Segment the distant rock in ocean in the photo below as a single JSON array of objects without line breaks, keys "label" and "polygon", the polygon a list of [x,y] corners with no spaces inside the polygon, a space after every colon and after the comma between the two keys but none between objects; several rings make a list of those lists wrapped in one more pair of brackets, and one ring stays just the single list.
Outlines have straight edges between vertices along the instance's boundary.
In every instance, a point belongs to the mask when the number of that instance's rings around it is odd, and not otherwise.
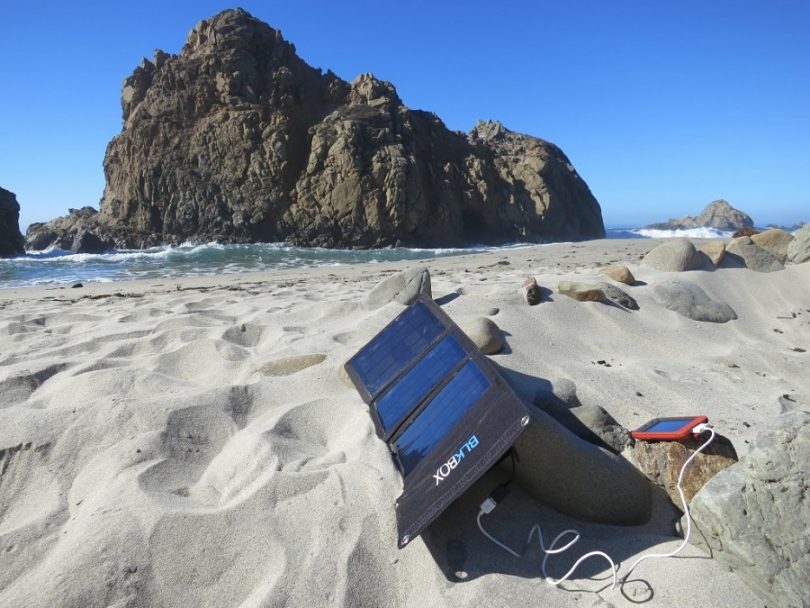
[{"label": "distant rock in ocean", "polygon": [[24,240],[19,228],[19,216],[20,206],[16,199],[15,194],[0,187],[0,257],[9,257],[24,254]]},{"label": "distant rock in ocean", "polygon": [[745,213],[732,207],[727,201],[720,199],[712,202],[697,217],[689,216],[679,219],[671,219],[666,222],[651,225],[647,228],[669,230],[703,228],[712,228],[724,231],[734,231],[744,228],[753,228],[754,223],[751,217]]},{"label": "distant rock in ocean", "polygon": [[[122,94],[123,130],[109,143],[104,162],[106,186],[98,215],[83,223],[83,229],[120,246],[138,247],[196,239],[235,242],[287,241],[298,245],[334,247],[439,246],[517,241],[574,240],[605,237],[600,206],[563,151],[551,143],[510,131],[498,122],[480,122],[468,135],[450,130],[434,113],[405,108],[393,85],[364,73],[351,83],[307,65],[278,31],[237,8],[196,24],[178,56],[156,51],[153,61],[144,60],[124,82]],[[54,229],[47,224],[28,234],[29,242],[44,245],[41,232]]]}]

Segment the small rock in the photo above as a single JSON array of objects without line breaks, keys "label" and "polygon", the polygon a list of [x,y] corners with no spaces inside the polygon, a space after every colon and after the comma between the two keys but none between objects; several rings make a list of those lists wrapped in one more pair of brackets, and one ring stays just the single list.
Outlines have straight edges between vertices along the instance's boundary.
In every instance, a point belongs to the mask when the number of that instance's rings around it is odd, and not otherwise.
[{"label": "small rock", "polygon": [[620,288],[608,283],[603,282],[598,285],[605,294],[607,298],[619,305],[630,310],[639,310],[639,307],[635,299],[630,296]]},{"label": "small rock", "polygon": [[789,244],[787,252],[787,260],[789,263],[796,264],[807,262],[810,258],[810,223],[807,223],[795,233],[793,241]]},{"label": "small rock", "polygon": [[689,240],[682,238],[671,238],[654,248],[644,256],[642,263],[662,271],[684,271],[701,269],[703,265],[701,258],[694,246]]},{"label": "small rock", "polygon": [[80,282],[76,282],[78,283],[75,283],[70,287],[75,288],[82,288],[83,286],[84,285]]},{"label": "small rock", "polygon": [[607,275],[616,281],[631,286],[635,285],[636,281],[632,273],[626,266],[620,265],[611,265],[601,269],[601,272]]},{"label": "small rock", "polygon": [[604,291],[597,285],[574,282],[566,281],[560,281],[557,286],[558,292],[578,301],[584,301],[603,302],[606,298]]},{"label": "small rock", "polygon": [[664,284],[656,285],[653,290],[653,296],[657,303],[688,318],[698,321],[721,323],[736,319],[737,315],[728,304],[711,299],[699,286],[687,281],[674,281]]},{"label": "small rock", "polygon": [[423,266],[401,272],[386,278],[373,289],[366,297],[364,303],[367,310],[374,310],[394,301],[406,306],[414,302],[419,295],[425,295],[432,298],[431,282],[429,270]]},{"label": "small rock", "polygon": [[724,260],[724,265],[733,266],[743,266],[758,272],[772,272],[784,269],[784,266],[773,254],[758,246],[752,241],[750,237],[745,236],[732,240],[726,248],[726,254]]},{"label": "small rock", "polygon": [[[682,503],[677,490],[677,480],[684,462],[706,441],[708,435],[697,438],[691,435],[680,441],[651,441],[637,440],[634,446],[634,456],[641,470],[651,481],[665,490],[675,505],[682,509]],[[734,447],[727,438],[718,435],[710,445],[695,458],[684,474],[682,487],[688,504],[699,491],[716,473],[737,462],[738,458]]]},{"label": "small rock", "polygon": [[719,267],[725,255],[725,243],[721,240],[714,240],[703,244],[700,248],[699,251],[709,259],[714,267]]},{"label": "small rock", "polygon": [[542,296],[536,280],[534,277],[527,277],[523,284],[522,289],[524,297],[529,305],[532,306],[540,303]]},{"label": "small rock", "polygon": [[749,238],[758,246],[774,255],[783,265],[787,258],[788,247],[794,239],[793,235],[781,229],[770,229],[754,235]]},{"label": "small rock", "polygon": [[502,350],[504,346],[504,340],[502,332],[495,322],[486,317],[478,317],[463,325],[462,329],[484,355],[496,354]]}]

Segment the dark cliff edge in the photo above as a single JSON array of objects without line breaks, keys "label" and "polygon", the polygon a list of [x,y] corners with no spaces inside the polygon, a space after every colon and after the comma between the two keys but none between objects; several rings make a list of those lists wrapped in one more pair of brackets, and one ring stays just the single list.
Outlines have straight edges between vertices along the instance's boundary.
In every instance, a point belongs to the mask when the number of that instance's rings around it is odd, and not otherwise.
[{"label": "dark cliff edge", "polygon": [[599,204],[561,149],[546,141],[509,131],[497,122],[480,122],[468,135],[449,130],[435,114],[405,108],[393,85],[363,73],[351,83],[307,65],[277,31],[238,8],[196,24],[178,56],[156,51],[153,61],[144,60],[124,82],[122,92],[123,130],[109,143],[104,161],[106,185],[98,214],[84,209],[49,223],[34,225],[27,235],[30,248],[40,248],[92,234],[94,247],[138,247],[187,241],[254,242],[287,241],[298,245],[334,247],[437,246],[524,241],[578,240],[605,237]]},{"label": "dark cliff edge", "polygon": [[11,257],[25,253],[24,245],[25,241],[19,229],[19,217],[20,207],[17,201],[15,194],[0,187],[0,257]]}]

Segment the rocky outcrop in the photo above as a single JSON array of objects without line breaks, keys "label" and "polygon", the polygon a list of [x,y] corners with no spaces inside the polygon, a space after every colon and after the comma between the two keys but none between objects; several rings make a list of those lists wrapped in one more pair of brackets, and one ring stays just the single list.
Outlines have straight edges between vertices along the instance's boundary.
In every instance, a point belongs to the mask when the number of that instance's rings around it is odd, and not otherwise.
[{"label": "rocky outcrop", "polygon": [[707,482],[695,497],[690,507],[698,532],[691,537],[695,543],[708,542],[713,558],[726,564],[738,573],[741,579],[759,595],[768,606],[795,607],[810,606],[810,526],[810,495],[807,491],[810,480],[807,464],[810,460],[810,414],[802,411],[792,411],[778,417],[759,432],[748,454]]},{"label": "rocky outcrop", "polygon": [[19,215],[20,207],[16,199],[15,194],[0,187],[0,257],[8,257],[25,254],[24,241],[19,229]]},{"label": "rocky outcrop", "polygon": [[666,222],[652,225],[648,228],[671,230],[699,228],[706,227],[726,231],[734,231],[743,228],[752,228],[754,224],[750,216],[741,211],[734,208],[725,200],[721,199],[712,202],[697,216],[686,216],[680,219],[671,219]]},{"label": "rocky outcrop", "polygon": [[38,250],[54,247],[78,253],[98,253],[115,247],[115,237],[113,231],[106,225],[98,222],[98,213],[94,208],[87,206],[80,209],[69,209],[68,215],[57,218],[46,223],[34,223],[30,225],[26,233],[26,243],[29,249]]},{"label": "rocky outcrop", "polygon": [[193,28],[179,56],[156,51],[153,61],[145,60],[124,82],[122,94],[123,130],[108,146],[104,162],[106,186],[96,222],[114,235],[117,246],[140,246],[193,239],[237,242],[288,241],[301,245],[337,247],[426,246],[542,240],[570,240],[604,237],[600,206],[561,150],[549,142],[509,131],[497,122],[482,122],[468,134],[450,131],[435,114],[405,108],[393,85],[365,73],[351,83],[306,65],[278,32],[241,9],[225,11]]}]

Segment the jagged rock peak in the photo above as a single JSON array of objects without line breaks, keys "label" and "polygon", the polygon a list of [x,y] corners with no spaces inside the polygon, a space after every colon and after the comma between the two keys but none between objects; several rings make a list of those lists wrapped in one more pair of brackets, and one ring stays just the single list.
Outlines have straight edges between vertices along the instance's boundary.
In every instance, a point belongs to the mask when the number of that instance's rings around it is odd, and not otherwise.
[{"label": "jagged rock peak", "polygon": [[238,8],[224,10],[210,19],[200,21],[189,33],[181,54],[185,55],[218,53],[229,50],[243,50],[259,47],[272,47],[278,45],[282,45],[294,52],[294,46],[284,40],[280,31],[257,19],[243,9]]},{"label": "jagged rock peak", "polygon": [[486,141],[492,140],[511,132],[499,121],[495,120],[481,120],[479,119],[474,128],[470,131],[470,136],[475,139]]},{"label": "jagged rock peak", "polygon": [[379,80],[371,73],[364,73],[357,76],[351,83],[351,90],[349,98],[349,103],[357,103],[371,105],[379,104],[381,102],[392,103],[398,106],[403,104],[393,84],[387,81]]}]

